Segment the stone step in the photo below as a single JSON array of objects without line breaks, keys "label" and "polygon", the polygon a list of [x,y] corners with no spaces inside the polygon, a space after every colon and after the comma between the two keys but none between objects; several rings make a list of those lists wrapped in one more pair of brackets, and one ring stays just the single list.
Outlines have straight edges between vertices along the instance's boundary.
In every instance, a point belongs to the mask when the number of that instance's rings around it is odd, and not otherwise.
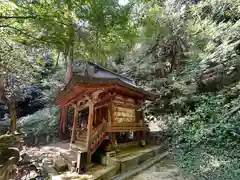
[{"label": "stone step", "polygon": [[68,151],[64,151],[60,153],[61,157],[63,157],[66,162],[70,165],[72,164],[72,161],[76,161],[77,159],[77,155],[76,151],[70,150],[66,150]]},{"label": "stone step", "polygon": [[71,144],[71,149],[75,151],[86,151],[87,147],[86,149],[86,144],[85,143],[81,143],[80,141],[80,143],[76,141],[75,142],[74,144]]},{"label": "stone step", "polygon": [[82,133],[80,134],[78,135],[80,136],[87,136],[87,133]]},{"label": "stone step", "polygon": [[76,141],[87,142],[87,137],[80,136],[79,138],[78,136]]},{"label": "stone step", "polygon": [[44,164],[42,165],[43,171],[43,172],[46,176],[50,177],[53,176],[58,175],[58,172],[55,170],[53,165],[49,164]]},{"label": "stone step", "polygon": [[76,140],[74,144],[78,146],[85,147],[86,147],[86,141]]},{"label": "stone step", "polygon": [[167,152],[163,152],[165,153],[162,153],[147,160],[143,163],[138,165],[138,166],[132,168],[128,168],[128,171],[121,173],[111,178],[111,180],[116,180],[129,179],[135,175],[149,168],[155,164],[160,161],[170,153]]}]

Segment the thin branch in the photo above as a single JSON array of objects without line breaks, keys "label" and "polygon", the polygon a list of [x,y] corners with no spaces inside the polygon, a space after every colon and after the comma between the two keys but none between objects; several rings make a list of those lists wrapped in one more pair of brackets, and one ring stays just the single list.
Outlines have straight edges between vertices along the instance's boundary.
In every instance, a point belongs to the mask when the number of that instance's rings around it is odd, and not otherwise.
[{"label": "thin branch", "polygon": [[13,48],[4,38],[3,40],[7,45],[9,48],[8,52],[9,51],[12,51],[13,49]]},{"label": "thin branch", "polygon": [[[1,27],[4,28],[9,28],[13,30],[17,31],[22,34],[26,36],[35,40],[45,42],[43,43],[49,44],[49,42],[41,38],[37,38],[33,36],[28,33],[24,32],[27,30],[17,28],[12,26],[6,25],[0,25],[0,29]],[[57,42],[59,41],[54,41]]]},{"label": "thin branch", "polygon": [[45,20],[43,19],[46,18],[54,18],[52,19],[48,19],[54,21],[60,24],[68,26],[70,24],[67,24],[63,22],[58,21],[54,19],[56,17],[52,16],[44,16],[42,17],[38,15],[34,15],[36,16],[0,16],[0,19],[36,19],[37,18]]},{"label": "thin branch", "polygon": [[14,30],[20,32],[20,33],[25,35],[36,40],[42,40],[40,39],[39,39],[23,31],[26,31],[12,26],[6,25],[0,25],[0,28],[9,28]]},{"label": "thin branch", "polygon": [[225,114],[222,118],[225,119],[225,118],[229,118],[234,114],[240,110],[240,105],[239,105],[233,109],[229,112]]},{"label": "thin branch", "polygon": [[38,16],[0,16],[0,19],[34,19]]}]

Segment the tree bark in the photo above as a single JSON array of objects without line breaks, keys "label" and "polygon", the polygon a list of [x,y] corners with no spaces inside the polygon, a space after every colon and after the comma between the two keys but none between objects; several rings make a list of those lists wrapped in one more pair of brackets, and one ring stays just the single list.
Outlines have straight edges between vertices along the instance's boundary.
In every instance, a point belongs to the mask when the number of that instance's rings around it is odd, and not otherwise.
[{"label": "tree bark", "polygon": [[60,54],[60,52],[58,52],[58,54],[55,66],[57,68],[59,64]]},{"label": "tree bark", "polygon": [[67,58],[67,64],[66,79],[65,78],[67,84],[70,79],[71,79],[72,75],[72,73],[73,69],[72,71],[73,66],[72,68],[74,57],[74,26],[73,24],[68,28],[70,28],[69,31],[69,41],[67,45],[66,43],[67,49],[66,47],[67,52],[66,50]]},{"label": "tree bark", "polygon": [[73,58],[72,49],[71,51],[72,47],[70,47],[68,51],[68,56],[65,56],[67,62],[66,63],[66,70],[65,83],[67,84],[71,78],[72,76],[73,71],[72,73]]},{"label": "tree bark", "polygon": [[10,101],[8,104],[8,108],[11,119],[11,133],[14,133],[16,131],[17,127],[17,112],[16,105],[15,101]]},{"label": "tree bark", "polygon": [[65,78],[66,82],[67,83],[68,83],[72,76],[72,72],[73,74],[72,69],[73,60],[69,55],[67,63],[66,80]]}]

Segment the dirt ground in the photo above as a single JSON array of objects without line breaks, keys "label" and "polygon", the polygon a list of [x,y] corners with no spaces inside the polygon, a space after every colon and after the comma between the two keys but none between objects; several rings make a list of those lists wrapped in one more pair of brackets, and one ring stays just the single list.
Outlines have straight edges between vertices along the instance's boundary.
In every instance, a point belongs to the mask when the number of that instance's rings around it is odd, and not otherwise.
[{"label": "dirt ground", "polygon": [[183,178],[181,178],[179,170],[172,160],[168,159],[170,158],[165,158],[165,159],[146,170],[136,176],[131,179],[134,180],[183,180]]},{"label": "dirt ground", "polygon": [[[179,170],[172,160],[168,158],[164,158],[162,161],[156,164],[148,169],[145,170],[131,179],[134,180],[183,180],[183,178],[181,178]],[[52,164],[55,159],[60,155],[60,152],[64,152],[64,151],[68,150],[68,143],[54,143],[56,144],[51,144],[47,146],[40,147],[26,148],[24,151],[29,155],[32,160],[40,160],[40,163],[47,163]],[[66,174],[62,174],[63,177],[57,176],[57,179],[64,179],[66,176],[70,179],[91,179],[91,177],[89,176],[81,176],[74,174],[76,173],[67,172]]]}]

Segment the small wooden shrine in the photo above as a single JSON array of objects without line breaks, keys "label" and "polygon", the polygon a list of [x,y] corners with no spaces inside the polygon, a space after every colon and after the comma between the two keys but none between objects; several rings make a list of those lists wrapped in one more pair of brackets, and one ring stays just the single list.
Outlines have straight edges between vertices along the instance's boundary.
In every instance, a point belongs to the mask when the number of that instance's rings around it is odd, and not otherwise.
[{"label": "small wooden shrine", "polygon": [[146,138],[145,135],[149,129],[143,118],[142,105],[145,100],[154,100],[156,95],[138,88],[132,80],[115,73],[93,63],[88,63],[89,66],[84,74],[73,73],[73,74],[65,88],[60,91],[57,98],[57,104],[62,107],[74,107],[74,117],[72,129],[72,134],[70,146],[73,150],[86,151],[88,162],[90,162],[92,154],[103,144],[107,145],[109,151],[115,149],[116,139],[120,132],[135,132],[136,139],[139,140]]}]

